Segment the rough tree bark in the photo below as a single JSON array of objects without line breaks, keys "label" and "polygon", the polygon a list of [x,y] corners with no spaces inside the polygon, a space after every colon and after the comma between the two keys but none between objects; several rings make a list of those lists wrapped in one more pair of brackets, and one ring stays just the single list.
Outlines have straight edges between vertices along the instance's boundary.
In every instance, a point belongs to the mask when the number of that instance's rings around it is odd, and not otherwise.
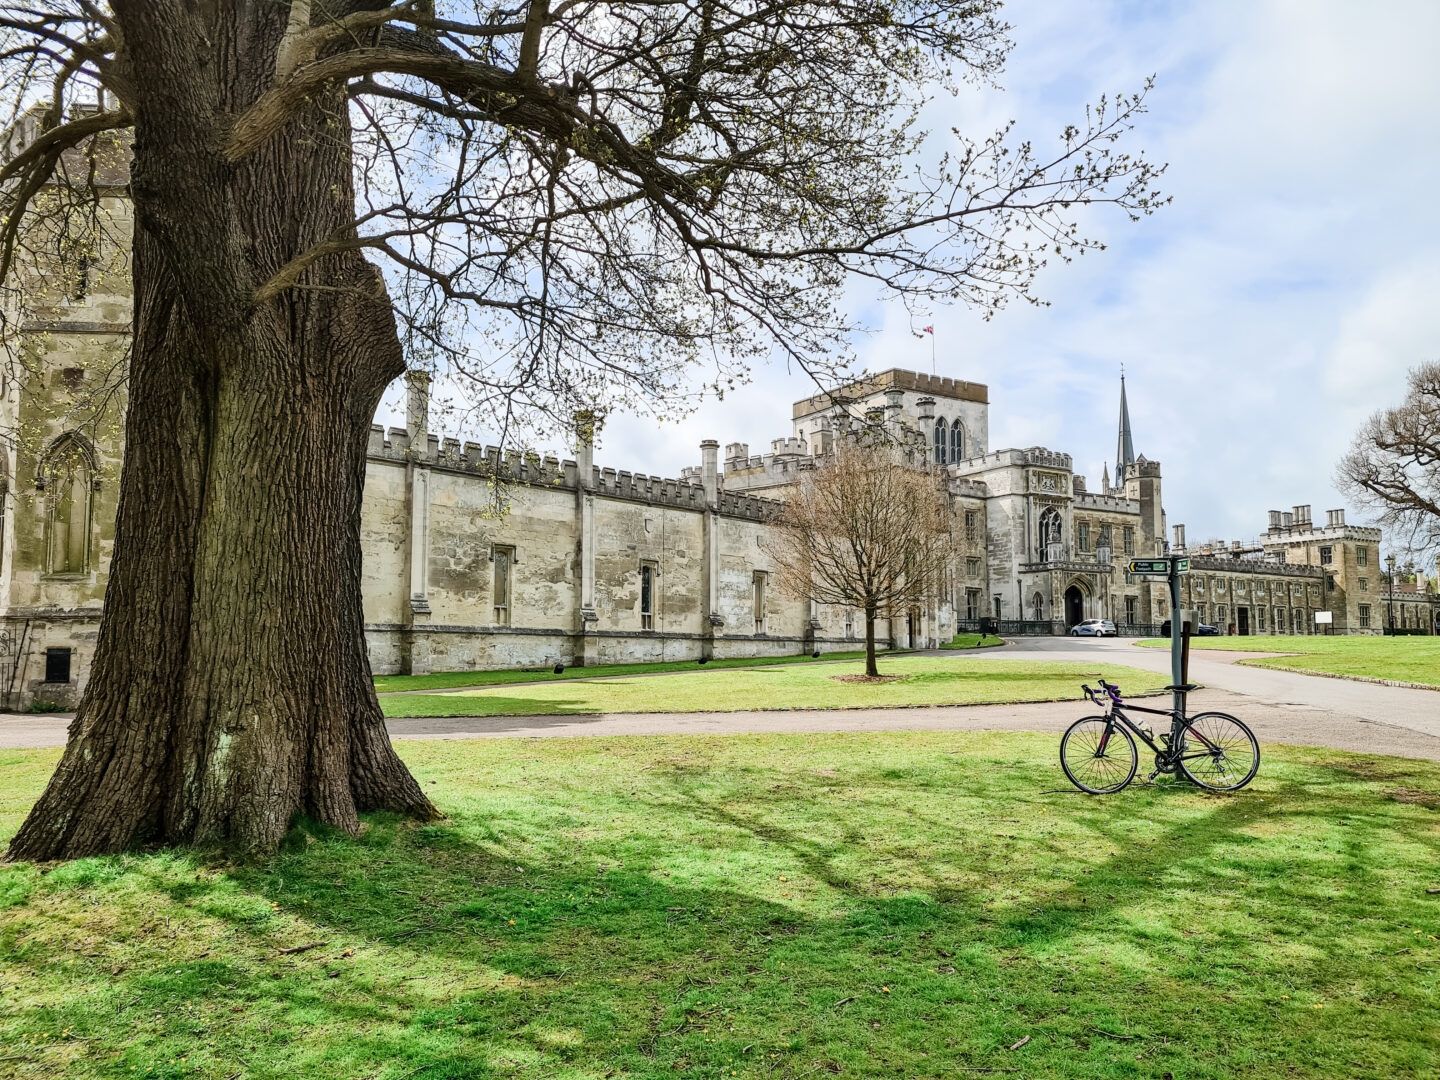
[{"label": "rough tree bark", "polygon": [[359,519],[368,429],[382,393],[404,365],[391,309],[379,273],[354,251],[329,256],[308,267],[297,287],[256,305],[254,290],[298,253],[348,227],[353,214],[350,145],[343,89],[317,95],[283,132],[236,166],[220,151],[228,122],[269,85],[285,23],[284,6],[236,4],[228,17],[188,5],[116,0],[115,14],[127,31],[136,108],[133,176],[135,331],[116,542],[95,664],[59,768],[8,850],[11,859],[49,859],[118,851],[144,837],[171,843],[224,843],[246,853],[273,850],[299,811],[354,833],[362,810],[381,807],[429,818],[437,814],[388,742],[365,654],[361,597]]},{"label": "rough tree bark", "polygon": [[875,623],[877,616],[877,611],[872,605],[865,608],[866,637],[865,642],[865,674],[870,677],[879,677],[876,654]]}]

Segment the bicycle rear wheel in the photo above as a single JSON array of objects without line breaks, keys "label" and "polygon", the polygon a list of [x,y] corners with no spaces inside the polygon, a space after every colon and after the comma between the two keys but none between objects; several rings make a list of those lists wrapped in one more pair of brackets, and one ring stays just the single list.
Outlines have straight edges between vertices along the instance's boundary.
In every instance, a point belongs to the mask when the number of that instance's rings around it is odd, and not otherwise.
[{"label": "bicycle rear wheel", "polygon": [[1201,787],[1217,791],[1236,791],[1250,782],[1258,771],[1260,756],[1258,743],[1248,727],[1234,717],[1227,714],[1211,712],[1200,714],[1190,719],[1181,736],[1179,766],[1186,777]]},{"label": "bicycle rear wheel", "polygon": [[1061,765],[1066,775],[1077,788],[1091,794],[1106,794],[1120,791],[1131,781],[1137,771],[1138,757],[1133,738],[1121,725],[1096,715],[1076,721],[1063,735],[1060,750]]}]

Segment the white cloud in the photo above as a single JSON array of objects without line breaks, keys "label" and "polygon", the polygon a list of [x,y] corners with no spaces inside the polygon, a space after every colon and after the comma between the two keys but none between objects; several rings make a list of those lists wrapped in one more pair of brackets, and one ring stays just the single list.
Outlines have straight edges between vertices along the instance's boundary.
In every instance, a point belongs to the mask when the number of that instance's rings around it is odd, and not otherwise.
[{"label": "white cloud", "polygon": [[[1017,43],[1003,91],[939,98],[927,111],[928,125],[942,134],[950,124],[978,136],[1011,116],[1030,138],[1049,138],[1101,92],[1134,91],[1152,71],[1159,79],[1135,143],[1172,167],[1164,183],[1175,204],[1137,225],[1098,210],[1085,216],[1087,231],[1108,241],[1110,250],[1047,270],[1038,285],[1048,308],[1013,307],[987,324],[965,308],[934,312],[940,372],[990,384],[992,446],[1044,444],[1070,453],[1093,480],[1114,449],[1119,365],[1127,367],[1137,449],[1163,462],[1169,517],[1199,535],[1252,535],[1264,527],[1264,510],[1296,503],[1342,506],[1329,481],[1334,463],[1362,416],[1400,397],[1405,369],[1440,352],[1440,209],[1433,193],[1440,162],[1440,5],[1428,0],[1374,4],[1287,1],[1164,5],[1116,1],[1078,5],[1014,3],[1007,11]],[[811,392],[803,378],[773,366],[756,372],[756,382],[673,427],[625,418],[612,419],[601,457],[616,466],[672,474],[698,459],[701,438],[749,442],[754,453],[789,430],[789,401]],[[915,338],[903,309],[884,310],[856,349],[868,366],[930,369],[929,340]],[[870,294],[856,290],[852,309],[872,311]]]}]

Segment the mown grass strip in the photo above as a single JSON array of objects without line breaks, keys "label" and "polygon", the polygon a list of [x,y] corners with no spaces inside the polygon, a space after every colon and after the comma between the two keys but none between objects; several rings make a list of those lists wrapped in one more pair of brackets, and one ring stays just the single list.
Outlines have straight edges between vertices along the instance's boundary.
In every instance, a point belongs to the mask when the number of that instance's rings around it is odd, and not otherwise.
[{"label": "mown grass strip", "polygon": [[880,663],[881,674],[894,680],[869,684],[847,681],[863,674],[863,663],[699,671],[654,678],[616,678],[558,681],[544,684],[382,697],[381,704],[387,716],[548,715],[641,712],[695,712],[752,710],[854,708],[1072,700],[1081,699],[1080,684],[1099,674],[1134,694],[1162,685],[1163,676],[1117,665],[1036,662],[1026,660],[972,659],[961,656],[897,656]]},{"label": "mown grass strip", "polygon": [[[0,866],[0,1044],[13,1076],[275,1078],[302,1076],[652,1078],[948,1077],[1014,1070],[1028,1078],[1422,1077],[1440,1073],[1440,899],[1435,857],[1440,765],[1306,748],[1270,747],[1258,782],[1235,797],[1213,797],[1183,786],[1141,787],[1101,800],[1064,792],[1053,736],[914,733],[400,743],[401,752],[450,819],[424,827],[377,814],[356,840],[302,823],[278,857],[249,866],[186,852],[132,854],[49,867]],[[0,841],[12,832],[59,756],[54,751],[10,751],[0,772]]]},{"label": "mown grass strip", "polygon": [[[1301,654],[1237,661],[1250,666],[1286,668],[1440,686],[1440,637],[1355,635],[1335,636],[1235,636],[1191,639],[1191,649],[1204,650],[1288,653]],[[1138,643],[1147,647],[1169,647],[1169,639],[1149,639]]]},{"label": "mown grass strip", "polygon": [[[603,665],[587,667],[566,667],[559,675],[553,671],[553,667],[459,672],[443,672],[417,676],[393,675],[375,677],[376,690],[381,693],[483,686],[616,676],[688,672],[699,670],[815,663],[815,658],[808,654],[790,656],[710,659],[702,666],[695,659],[663,662]],[[846,660],[864,656],[863,651],[822,653],[821,661]]]}]

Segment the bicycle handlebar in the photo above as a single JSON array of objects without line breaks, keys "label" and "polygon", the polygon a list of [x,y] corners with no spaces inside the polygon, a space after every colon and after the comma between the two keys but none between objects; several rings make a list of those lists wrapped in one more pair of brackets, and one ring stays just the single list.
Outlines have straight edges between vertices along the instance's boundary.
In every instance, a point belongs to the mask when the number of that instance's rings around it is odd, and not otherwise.
[{"label": "bicycle handlebar", "polygon": [[[1121,699],[1121,691],[1118,685],[1108,683],[1102,678],[1096,679],[1111,701],[1118,703]],[[1091,702],[1098,704],[1103,704],[1098,693],[1086,684],[1082,684],[1082,689]]]}]

